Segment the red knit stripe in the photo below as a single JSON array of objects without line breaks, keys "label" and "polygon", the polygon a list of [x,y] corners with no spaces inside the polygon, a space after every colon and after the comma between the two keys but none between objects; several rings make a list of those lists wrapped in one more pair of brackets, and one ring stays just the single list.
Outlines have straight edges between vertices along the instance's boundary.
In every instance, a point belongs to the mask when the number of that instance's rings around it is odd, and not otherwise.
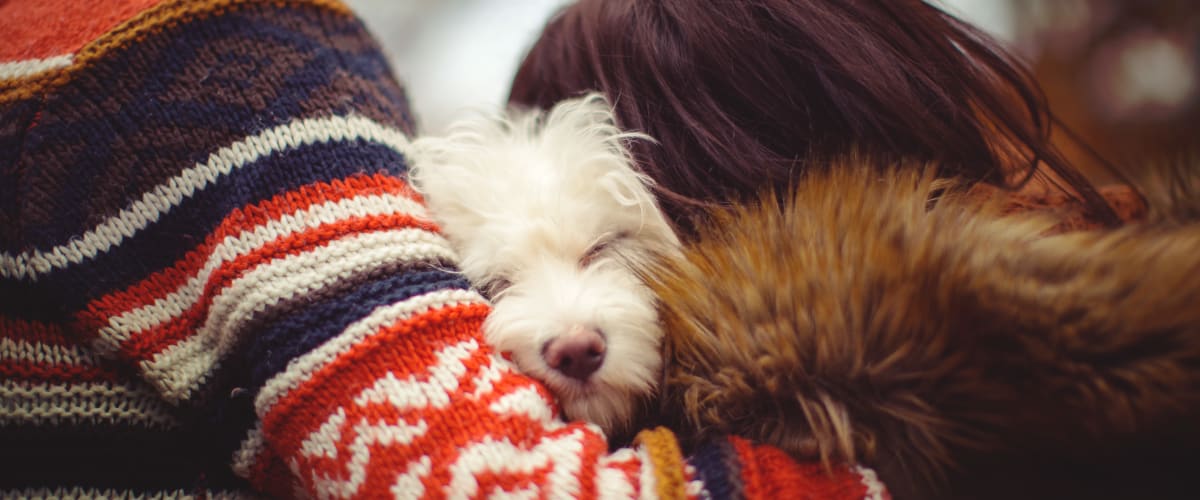
[{"label": "red knit stripe", "polygon": [[[548,483],[547,475],[550,470],[550,463],[545,466],[540,468],[531,474],[524,474],[516,475],[485,472],[477,475],[478,482],[482,485],[498,485],[505,491],[515,491],[533,486],[536,491]],[[480,491],[478,496],[483,497],[492,492],[485,489]],[[588,498],[586,495],[579,498]]]},{"label": "red knit stripe", "polygon": [[75,53],[84,46],[140,12],[157,4],[161,0],[110,0],[102,2],[71,0],[13,0],[0,3],[0,62],[45,58],[58,55]]},{"label": "red knit stripe", "polygon": [[205,284],[198,301],[181,314],[162,324],[134,335],[121,346],[120,355],[138,361],[147,360],[192,334],[202,325],[214,300],[222,290],[250,270],[267,263],[313,250],[344,236],[364,234],[373,231],[413,227],[432,229],[411,215],[389,215],[351,218],[324,225],[270,242],[217,268]]},{"label": "red knit stripe", "polygon": [[639,484],[642,467],[642,463],[637,459],[636,455],[631,455],[629,459],[616,462],[610,462],[609,467],[619,470],[623,473],[630,484]]},{"label": "red knit stripe", "polygon": [[0,378],[8,380],[15,380],[33,382],[64,382],[75,383],[104,381],[109,382],[116,382],[123,379],[115,370],[100,366],[65,364],[42,363],[25,360],[2,360],[0,364]]},{"label": "red knit stripe", "polygon": [[39,343],[56,346],[74,345],[73,341],[67,336],[64,328],[58,324],[33,321],[0,316],[0,337],[34,343]]},{"label": "red knit stripe", "polygon": [[[580,498],[599,498],[599,487],[596,475],[598,468],[591,464],[598,464],[601,459],[608,454],[608,444],[606,439],[585,439],[583,450],[581,454],[581,463],[587,466],[581,471],[580,478]],[[639,480],[630,478],[630,484],[638,484]]]},{"label": "red knit stripe", "polygon": [[294,490],[296,478],[293,472],[283,463],[270,454],[270,450],[264,450],[250,471],[250,478],[256,489],[269,495],[268,498],[295,498],[299,497]]},{"label": "red knit stripe", "polygon": [[729,439],[739,459],[744,497],[748,499],[767,499],[790,498],[820,500],[860,500],[866,497],[867,489],[859,475],[845,466],[837,466],[828,472],[819,462],[796,463],[779,449],[767,446],[756,446],[741,438],[733,437]]},{"label": "red knit stripe", "polygon": [[383,174],[367,175],[358,174],[343,180],[315,183],[271,198],[262,202],[232,211],[203,242],[172,267],[155,273],[128,289],[111,293],[90,303],[81,315],[85,322],[85,330],[93,333],[107,323],[109,318],[151,303],[175,291],[202,268],[216,246],[228,237],[252,230],[284,215],[329,202],[335,202],[359,196],[397,194],[420,200],[415,193],[400,179]]},{"label": "red knit stripe", "polygon": [[[57,362],[63,360],[5,359],[14,354],[10,352],[7,356],[0,356],[0,378],[39,382],[116,381],[119,377],[115,371],[102,366]],[[77,345],[69,338],[61,325],[4,317],[0,317],[0,337],[19,342],[56,347],[71,348]]]}]

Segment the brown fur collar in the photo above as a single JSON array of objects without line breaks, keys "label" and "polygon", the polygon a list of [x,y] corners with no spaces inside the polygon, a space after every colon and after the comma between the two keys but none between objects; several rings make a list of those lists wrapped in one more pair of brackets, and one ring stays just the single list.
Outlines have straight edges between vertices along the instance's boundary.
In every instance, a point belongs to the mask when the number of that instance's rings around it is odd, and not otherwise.
[{"label": "brown fur collar", "polygon": [[[885,173],[849,163],[803,179],[782,209],[773,195],[721,215],[680,257],[668,259],[648,279],[662,300],[661,312],[667,333],[663,410],[683,435],[701,438],[730,432],[779,446],[798,458],[863,462],[876,468],[897,498],[1025,498],[1096,493],[1112,497],[1149,498],[1166,468],[1193,459],[1200,437],[1200,225],[1168,216],[1122,229],[1043,236],[1055,220],[987,215],[944,181],[934,180],[914,167]],[[1173,485],[1159,485],[1158,495],[1169,493],[1195,471],[1188,466]],[[1177,215],[1182,211],[1162,207],[1154,213]]]}]

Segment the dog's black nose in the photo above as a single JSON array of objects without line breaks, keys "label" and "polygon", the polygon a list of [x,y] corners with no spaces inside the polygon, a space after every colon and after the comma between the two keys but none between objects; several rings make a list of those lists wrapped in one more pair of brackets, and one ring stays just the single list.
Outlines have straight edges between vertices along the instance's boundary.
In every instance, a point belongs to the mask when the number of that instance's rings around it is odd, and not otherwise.
[{"label": "dog's black nose", "polygon": [[543,357],[549,366],[569,377],[584,381],[600,368],[604,361],[606,346],[603,336],[597,330],[586,328],[574,328],[567,333],[548,342],[543,349]]}]

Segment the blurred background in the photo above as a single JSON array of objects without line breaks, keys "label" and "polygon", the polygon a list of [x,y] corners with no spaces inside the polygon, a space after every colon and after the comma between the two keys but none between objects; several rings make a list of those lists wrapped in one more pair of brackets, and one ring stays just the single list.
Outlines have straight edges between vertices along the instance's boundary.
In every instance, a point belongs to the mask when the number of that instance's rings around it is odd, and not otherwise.
[{"label": "blurred background", "polygon": [[490,109],[503,105],[507,99],[508,89],[518,65],[550,16],[570,0],[346,0],[348,4],[359,14],[383,46],[398,77],[406,84],[412,108],[422,130],[433,132],[441,131],[457,115],[472,108]]},{"label": "blurred background", "polygon": [[[1029,63],[1051,102],[1051,109],[1084,141],[1114,163],[1133,166],[1166,159],[1200,147],[1200,91],[1200,0],[931,0],[990,33]],[[503,106],[515,68],[549,16],[570,0],[348,0],[385,47],[398,76],[407,84],[412,104],[422,130],[437,133],[464,110]],[[1111,180],[1103,167],[1063,133],[1056,137],[1067,154],[1098,181]]]}]

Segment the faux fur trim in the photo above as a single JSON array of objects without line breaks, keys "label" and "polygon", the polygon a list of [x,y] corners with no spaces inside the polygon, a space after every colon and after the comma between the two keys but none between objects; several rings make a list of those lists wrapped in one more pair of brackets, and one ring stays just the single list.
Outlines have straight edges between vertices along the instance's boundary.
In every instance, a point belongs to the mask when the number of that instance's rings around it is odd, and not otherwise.
[{"label": "faux fur trim", "polygon": [[1200,410],[1200,224],[1169,217],[1113,230],[1044,236],[1057,221],[1044,218],[1001,216],[966,199],[950,182],[934,179],[921,167],[898,168],[887,173],[853,160],[802,179],[784,203],[774,195],[721,214],[682,257],[665,259],[648,278],[661,300],[661,315],[667,333],[663,409],[685,435],[701,438],[730,432],[780,446],[797,457],[860,462],[876,467],[897,498],[974,497],[992,476],[1025,497],[1041,496],[1023,487],[1018,473],[1040,474],[1035,464],[1051,463],[1092,473],[1094,463],[1112,459],[1132,461],[1168,449],[1190,454],[1200,442],[1196,429]]}]

